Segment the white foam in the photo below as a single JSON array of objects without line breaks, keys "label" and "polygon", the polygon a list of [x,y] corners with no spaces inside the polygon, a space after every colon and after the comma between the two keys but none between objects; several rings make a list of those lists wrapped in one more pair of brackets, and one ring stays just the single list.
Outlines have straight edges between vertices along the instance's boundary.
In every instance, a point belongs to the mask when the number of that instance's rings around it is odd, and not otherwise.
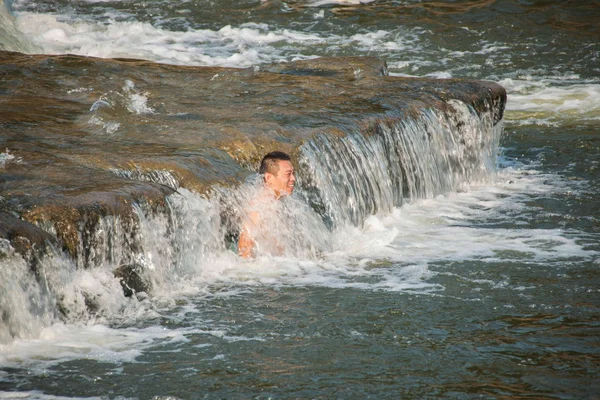
[{"label": "white foam", "polygon": [[[561,229],[540,229],[528,228],[529,221],[525,220],[519,229],[492,226],[498,224],[512,224],[514,216],[539,213],[529,204],[534,197],[551,196],[554,191],[577,191],[578,184],[556,176],[542,174],[533,169],[521,169],[510,166],[500,172],[494,185],[474,186],[463,192],[441,195],[431,199],[417,201],[395,209],[392,213],[368,217],[363,227],[343,227],[333,233],[334,248],[315,259],[302,259],[266,256],[251,260],[241,260],[232,254],[224,254],[202,267],[202,273],[194,278],[195,284],[212,284],[216,282],[251,286],[259,285],[310,286],[398,291],[407,290],[428,291],[442,289],[439,285],[432,283],[431,278],[436,275],[429,268],[429,264],[441,261],[455,261],[476,260],[482,262],[496,262],[522,256],[525,261],[549,263],[570,258],[593,258],[598,255],[579,244],[576,232],[566,232]],[[479,225],[486,220],[496,221],[491,227]]]},{"label": "white foam", "polygon": [[15,51],[29,53],[36,53],[42,50],[36,46],[27,39],[19,29],[14,16],[8,11],[8,2],[4,2],[0,4],[0,50],[9,51]]},{"label": "white foam", "polygon": [[[311,286],[398,291],[407,290],[427,292],[443,289],[432,282],[431,264],[440,261],[464,260],[497,261],[507,252],[518,252],[538,261],[550,261],[560,257],[597,257],[577,244],[576,234],[554,229],[528,229],[526,219],[519,230],[477,226],[479,221],[492,217],[504,222],[518,211],[527,211],[530,197],[567,184],[554,176],[545,176],[534,170],[507,168],[498,175],[496,184],[469,188],[459,193],[443,195],[405,205],[392,212],[369,217],[361,227],[343,226],[331,235],[332,248],[323,247],[316,256],[302,257],[291,255],[277,257],[265,255],[253,260],[243,260],[219,246],[218,205],[182,189],[170,200],[179,213],[175,221],[175,238],[168,237],[172,222],[166,217],[147,214],[139,208],[143,250],[138,260],[155,286],[152,299],[124,299],[117,280],[112,276],[111,266],[81,271],[65,268],[66,274],[55,284],[64,304],[83,320],[102,325],[121,318],[129,322],[154,316],[157,309],[174,307],[178,296],[211,296],[209,286],[223,282],[240,288],[258,285]],[[233,66],[239,67],[286,60],[293,54],[296,58],[314,57],[313,47],[342,46],[360,51],[398,52],[410,49],[410,59],[390,63],[390,67],[415,72],[425,68],[441,70],[428,74],[439,78],[452,78],[451,59],[467,57],[467,52],[442,52],[444,56],[429,62],[417,53],[423,42],[418,36],[401,30],[365,32],[344,36],[316,34],[251,23],[211,30],[170,31],[139,22],[118,22],[70,21],[64,16],[24,13],[18,15],[19,28],[31,39],[42,45],[46,53],[70,53],[102,57],[134,57],[176,64]],[[596,82],[581,82],[580,77],[571,75],[552,79],[516,78],[500,81],[509,91],[507,118],[510,122],[558,124],[567,114],[577,118],[598,119],[600,85]],[[110,115],[117,106],[134,115],[153,113],[150,95],[136,90],[132,82],[126,81],[121,91],[104,95],[92,107],[89,122],[98,125],[109,135],[121,127]],[[488,55],[503,51],[501,44],[483,42],[475,54]],[[92,321],[85,305],[85,295],[95,298],[99,310]],[[0,154],[0,167],[17,160],[7,151]],[[339,0],[311,5],[340,4]],[[235,295],[242,288],[221,295]],[[325,18],[322,10],[314,17]]]},{"label": "white foam", "polygon": [[[0,390],[0,398],[7,400],[13,399],[20,400],[18,399],[35,400],[97,400],[101,400],[107,398],[103,396],[101,397],[74,397],[70,396],[66,397],[62,396],[57,396],[45,394],[39,391],[28,391],[6,392]],[[128,398],[118,397],[121,399],[125,400]]]},{"label": "white foam", "polygon": [[186,335],[187,331],[183,329],[172,330],[159,326],[154,326],[140,329],[136,328],[123,328],[115,329],[99,324],[65,324],[57,323],[43,329],[38,338],[28,340],[16,339],[10,343],[0,346],[0,367],[27,368],[33,373],[42,373],[51,366],[69,360],[83,358],[107,363],[120,364],[126,362],[135,362],[137,357],[141,355],[143,351],[159,344],[187,341]]},{"label": "white foam", "polygon": [[53,318],[47,313],[51,305],[44,294],[43,289],[35,282],[35,278],[24,259],[12,248],[8,240],[0,238],[0,257],[2,261],[2,279],[0,279],[0,297],[2,301],[0,305],[0,343],[0,351],[2,348],[2,344],[10,341],[13,336],[26,337],[36,337],[44,326],[52,322]]},{"label": "white foam", "polygon": [[[213,321],[200,321],[199,311],[192,305],[187,305],[181,315],[176,314],[170,317],[176,320],[186,317],[192,312],[194,320],[193,327],[172,329],[157,325],[141,328],[122,326],[116,329],[94,321],[67,324],[55,323],[42,329],[37,337],[24,339],[17,338],[8,343],[0,344],[0,368],[26,368],[31,374],[44,374],[52,366],[75,359],[83,359],[105,363],[114,364],[117,368],[124,363],[138,363],[138,357],[147,352],[156,352],[157,347],[161,348],[167,344],[175,346],[179,343],[188,343],[191,337],[204,337],[207,343],[196,343],[194,347],[203,348],[212,346],[211,337],[230,343],[241,341],[264,341],[262,337],[252,337],[230,333],[228,327],[222,327]],[[169,311],[174,305],[169,302]],[[198,326],[207,326],[199,329]]]},{"label": "white foam", "polygon": [[[576,193],[584,182],[574,182],[517,165],[508,165],[496,176],[496,183],[465,188],[460,193],[450,193],[404,205],[388,213],[368,217],[361,227],[342,226],[330,234],[330,239],[323,237],[326,232],[311,226],[298,228],[298,235],[313,235],[311,239],[332,241],[316,254],[293,251],[283,256],[263,255],[255,259],[245,260],[223,247],[219,223],[219,205],[182,188],[169,200],[174,214],[170,216],[148,214],[140,207],[141,252],[136,262],[143,267],[143,274],[153,285],[152,296],[125,298],[110,265],[78,270],[60,257],[45,266],[44,272],[47,283],[68,313],[69,320],[103,325],[116,322],[128,324],[157,316],[157,310],[169,310],[176,306],[176,298],[214,296],[210,288],[216,284],[233,285],[234,289],[221,296],[236,296],[246,288],[261,285],[286,286],[311,286],[373,290],[430,292],[444,289],[432,279],[437,274],[430,269],[430,265],[437,262],[474,260],[485,263],[519,258],[549,264],[569,258],[597,259],[597,254],[579,244],[578,233],[555,229],[535,229],[528,226],[540,211],[530,205],[532,198],[551,195],[556,191]],[[33,277],[28,278],[18,275],[15,282],[33,282]],[[27,327],[27,318],[23,317],[14,325]],[[30,329],[30,337],[35,337],[41,328]],[[15,271],[26,271],[24,265],[16,264]],[[19,306],[24,315],[28,314],[26,304]],[[304,240],[294,240],[292,245],[307,244]],[[311,219],[309,215],[302,214],[300,219]],[[90,299],[93,303],[93,312],[89,308]],[[311,212],[300,207],[300,213]],[[521,222],[513,220],[518,215]]]},{"label": "white foam", "polygon": [[14,163],[19,163],[23,162],[21,157],[17,157],[13,154],[10,153],[9,149],[5,149],[7,151],[0,153],[0,168],[5,168],[7,164]]},{"label": "white foam", "polygon": [[76,21],[68,23],[61,16],[23,12],[18,15],[18,27],[24,34],[43,48],[45,53],[54,54],[62,54],[66,53],[107,58],[137,58],[174,64],[243,67],[265,63],[285,60],[284,50],[274,46],[279,43],[298,44],[312,44],[325,43],[325,39],[316,35],[288,29],[272,29],[266,24],[247,23],[236,27],[228,25],[218,30],[190,30],[186,32],[178,32],[157,28],[148,23],[111,21],[107,24],[99,22]]},{"label": "white foam", "polygon": [[[139,355],[162,343],[187,341],[190,335],[210,335],[226,342],[261,340],[265,338],[231,334],[230,327],[202,320],[202,312],[195,303],[182,304],[181,299],[238,296],[259,286],[349,288],[367,291],[408,291],[426,294],[445,290],[435,277],[444,271],[429,266],[440,262],[476,260],[479,265],[515,260],[551,267],[570,258],[598,260],[599,254],[580,245],[581,234],[575,231],[530,228],[529,224],[541,211],[530,204],[533,198],[553,195],[556,191],[577,193],[586,183],[565,179],[503,160],[505,167],[498,173],[496,184],[467,187],[464,192],[447,194],[403,205],[390,213],[368,217],[362,227],[341,227],[332,234],[333,247],[312,258],[263,256],[245,261],[230,251],[212,247],[219,238],[213,225],[219,210],[215,204],[183,189],[171,202],[176,212],[170,221],[148,215],[140,221],[140,228],[147,236],[142,244],[147,275],[155,284],[152,296],[126,299],[109,268],[74,269],[70,266],[57,264],[44,272],[49,286],[57,289],[62,305],[71,311],[71,323],[46,323],[30,335],[0,344],[0,366],[26,368],[40,374],[50,366],[67,360],[83,358],[116,364],[135,362]],[[176,320],[194,318],[194,328],[179,328],[175,331],[156,326],[140,329],[126,327],[170,314]],[[182,252],[179,257],[170,252],[168,228],[180,233],[177,239]],[[86,297],[95,299],[96,314],[90,315],[85,305]],[[14,271],[27,271],[26,266],[21,262]],[[485,285],[506,285],[506,282],[481,282]],[[108,324],[126,326],[119,329],[108,328]],[[23,277],[17,276],[12,284],[23,282]],[[513,220],[516,215],[523,220],[521,225]],[[189,218],[192,214],[204,218]]]},{"label": "white foam", "polygon": [[[388,31],[361,32],[344,35],[329,33],[308,32],[260,23],[249,22],[238,26],[226,25],[217,30],[203,29],[190,29],[186,31],[172,31],[137,21],[120,21],[118,13],[113,16],[116,20],[96,21],[91,18],[74,20],[72,16],[21,12],[16,16],[19,28],[27,38],[41,47],[46,54],[74,54],[106,58],[136,58],[172,64],[237,67],[247,67],[261,64],[314,58],[319,55],[337,55],[340,48],[361,52],[395,55],[410,50],[413,61],[422,66],[424,61],[418,54],[421,49],[420,27],[410,31],[402,27]],[[322,10],[313,17],[319,19],[327,17]]]},{"label": "white foam", "polygon": [[396,52],[405,50],[407,47],[407,42],[391,32],[383,30],[377,30],[379,31],[356,34],[346,39],[340,37],[340,41],[343,45],[355,47],[358,51],[368,52],[374,49],[381,51],[394,51]]},{"label": "white foam", "polygon": [[[120,91],[110,91],[101,95],[92,105],[90,109],[91,116],[86,120],[87,124],[99,127],[98,133],[111,135],[117,132],[120,128],[124,113],[129,113],[135,115],[154,114],[154,109],[148,104],[150,94],[147,92],[141,92],[137,90],[134,83],[130,80],[125,80],[124,85]],[[83,88],[79,90],[87,90]]]},{"label": "white foam", "polygon": [[588,120],[595,121],[600,120],[600,83],[592,81],[588,82],[582,82],[577,75],[550,79],[531,78],[519,79],[508,78],[498,82],[507,89],[508,97],[506,117],[508,121],[521,124],[533,123],[543,125],[554,125],[574,121]]},{"label": "white foam", "polygon": [[371,3],[376,0],[314,0],[308,2],[305,6],[312,7],[329,6],[336,5],[347,6],[351,6]]},{"label": "white foam", "polygon": [[448,71],[436,71],[438,72],[433,72],[426,75],[426,76],[438,79],[448,79],[452,78],[452,73]]},{"label": "white foam", "polygon": [[130,80],[126,80],[123,89],[124,95],[127,99],[126,106],[128,110],[132,113],[137,114],[150,114],[154,113],[154,109],[148,105],[148,100],[149,92],[141,93],[135,88],[135,84]]}]

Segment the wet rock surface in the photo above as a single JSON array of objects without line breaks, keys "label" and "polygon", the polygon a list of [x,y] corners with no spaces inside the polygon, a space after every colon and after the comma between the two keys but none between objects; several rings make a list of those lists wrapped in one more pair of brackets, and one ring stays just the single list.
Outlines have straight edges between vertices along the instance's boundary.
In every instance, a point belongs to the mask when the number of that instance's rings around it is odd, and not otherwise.
[{"label": "wet rock surface", "polygon": [[143,277],[143,271],[144,267],[138,264],[133,264],[129,265],[120,265],[113,273],[119,280],[125,296],[130,297],[137,293],[145,292],[149,292],[151,288],[151,284]]},{"label": "wet rock surface", "polygon": [[385,62],[370,57],[327,58],[243,69],[174,66],[136,60],[97,59],[75,56],[34,56],[0,51],[0,149],[11,155],[0,170],[0,236],[10,241],[15,249],[24,254],[48,241],[53,242],[73,256],[83,257],[82,266],[94,263],[79,253],[85,252],[85,232],[105,216],[117,216],[124,221],[132,221],[131,205],[142,201],[157,210],[165,206],[165,197],[181,187],[200,193],[210,193],[212,187],[237,185],[250,174],[264,153],[277,149],[297,154],[302,144],[319,134],[344,135],[349,130],[359,129],[364,135],[374,135],[380,121],[395,121],[417,113],[424,108],[448,109],[448,100],[457,99],[472,105],[479,113],[493,109],[495,123],[502,118],[506,96],[504,89],[495,83],[475,81],[400,78],[388,76]]}]

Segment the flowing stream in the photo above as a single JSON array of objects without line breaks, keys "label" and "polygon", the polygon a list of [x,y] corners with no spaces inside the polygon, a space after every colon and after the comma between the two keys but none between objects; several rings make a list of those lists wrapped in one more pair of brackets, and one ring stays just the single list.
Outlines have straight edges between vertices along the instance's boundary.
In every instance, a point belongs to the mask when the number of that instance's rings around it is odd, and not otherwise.
[{"label": "flowing stream", "polygon": [[[214,185],[210,195],[186,188],[170,170],[113,169],[110,176],[157,183],[174,191],[160,208],[142,200],[131,205],[131,219],[107,216],[81,233],[81,246],[75,257],[53,248],[35,273],[7,240],[0,240],[0,398],[62,399],[327,398],[595,398],[600,396],[600,202],[600,52],[599,9],[596,1],[554,3],[510,0],[460,2],[382,1],[158,1],[150,2],[13,0],[0,7],[0,49],[31,54],[69,54],[105,58],[136,58],[173,66],[220,66],[241,68],[327,56],[376,56],[386,60],[390,75],[430,78],[463,78],[496,81],[508,90],[508,103],[502,122],[458,100],[449,100],[447,112],[428,108],[397,123],[382,124],[371,137],[345,126],[343,135],[319,135],[303,143],[294,161],[298,168],[298,190],[276,210],[289,253],[242,261],[232,249],[231,227],[257,184],[252,169],[223,163],[220,153],[204,150],[213,167],[241,177],[242,186]],[[156,149],[139,146],[139,158],[168,151],[168,140],[160,132],[176,125],[185,136],[196,122],[182,109],[168,109],[178,93],[160,93],[160,87],[185,78],[184,70],[162,66],[159,79],[123,77],[99,86],[74,87],[75,77],[88,67],[75,62],[46,67],[49,74],[35,77],[41,91],[56,90],[58,103],[71,95],[93,103],[84,116],[60,115],[48,122],[53,128],[69,121],[93,133],[88,140],[114,138],[114,146],[135,146],[138,125],[156,137]],[[43,143],[25,152],[11,147],[0,120],[0,173],[31,161],[51,147]],[[121,264],[133,265],[153,290],[127,297],[113,271]],[[9,67],[1,85],[33,77]],[[73,141],[55,145],[57,163],[67,160]],[[118,76],[110,62],[94,66],[107,76]],[[48,223],[41,228],[54,233],[61,227]],[[0,205],[11,203],[2,191]]]}]

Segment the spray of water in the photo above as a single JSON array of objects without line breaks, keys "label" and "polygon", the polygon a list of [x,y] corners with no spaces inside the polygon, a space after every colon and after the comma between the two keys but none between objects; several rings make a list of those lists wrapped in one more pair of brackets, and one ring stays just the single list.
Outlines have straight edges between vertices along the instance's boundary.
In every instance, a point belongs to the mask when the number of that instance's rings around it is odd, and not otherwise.
[{"label": "spray of water", "polygon": [[471,183],[491,181],[493,178],[502,124],[494,125],[490,113],[479,117],[471,107],[459,101],[450,101],[451,113],[427,109],[417,118],[407,118],[395,123],[380,123],[372,134],[368,135],[358,131],[350,132],[343,138],[322,135],[304,145],[302,158],[300,159],[303,193],[308,202],[334,227],[347,224],[360,225],[368,216],[381,212],[389,212],[395,206],[418,199],[429,198],[439,194],[463,189]]},{"label": "spray of water", "polygon": [[[351,261],[352,230],[367,224],[377,231],[370,216],[390,212],[399,205],[449,192],[459,191],[476,182],[488,182],[493,179],[502,123],[494,125],[492,114],[479,115],[469,106],[457,101],[450,101],[447,111],[425,110],[419,115],[396,122],[382,122],[371,132],[349,131],[342,137],[319,134],[300,148],[297,193],[287,198],[262,205],[266,234],[277,237],[277,252],[267,246],[260,249],[257,260],[242,260],[235,253],[235,245],[240,226],[262,187],[261,179],[252,180],[236,188],[215,188],[210,196],[202,196],[181,187],[175,178],[166,171],[147,172],[114,170],[120,176],[166,184],[178,191],[168,197],[165,206],[157,208],[141,202],[132,205],[131,217],[95,216],[97,221],[80,226],[78,252],[73,258],[55,250],[44,258],[34,274],[6,242],[1,250],[9,266],[1,285],[3,302],[0,306],[1,325],[0,340],[5,342],[15,337],[35,337],[43,327],[57,321],[98,323],[124,319],[129,321],[154,315],[160,301],[173,302],[174,293],[197,292],[216,282],[226,281],[236,283],[301,281],[304,273],[307,281],[316,282],[326,276],[343,284],[362,285],[351,277],[339,278],[340,265],[332,260],[341,258],[361,269],[369,267],[360,260]],[[419,281],[427,270],[418,267],[404,278]],[[399,285],[397,277],[382,276],[382,285]],[[395,233],[387,229],[377,241],[393,240]],[[55,233],[56,227],[46,222],[42,228]]]},{"label": "spray of water", "polygon": [[120,91],[111,91],[101,96],[90,108],[91,116],[87,122],[90,125],[99,127],[102,134],[113,134],[117,132],[121,126],[121,122],[129,115],[137,115],[150,114],[154,113],[153,108],[148,105],[148,93],[142,93],[136,89],[134,83],[130,80],[126,80],[124,85]]},{"label": "spray of water", "polygon": [[0,2],[0,50],[7,51],[12,51],[26,53],[41,53],[41,48],[26,38],[18,28],[15,19],[8,9],[6,2]]}]

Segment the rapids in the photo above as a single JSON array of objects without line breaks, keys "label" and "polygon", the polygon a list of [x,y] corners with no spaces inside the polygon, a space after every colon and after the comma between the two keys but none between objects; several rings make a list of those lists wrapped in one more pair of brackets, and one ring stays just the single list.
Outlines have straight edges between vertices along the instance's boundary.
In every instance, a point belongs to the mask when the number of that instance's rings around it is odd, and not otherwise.
[{"label": "rapids", "polygon": [[[157,2],[12,0],[0,4],[0,398],[465,398],[478,397],[593,398],[598,396],[598,268],[600,260],[599,156],[600,80],[596,1],[554,3],[512,0],[442,1],[285,1],[273,0]],[[273,224],[285,234],[287,253],[242,261],[234,252],[240,219],[257,186],[256,167],[261,155],[274,148],[291,152],[299,175],[295,194],[279,205]]]}]

